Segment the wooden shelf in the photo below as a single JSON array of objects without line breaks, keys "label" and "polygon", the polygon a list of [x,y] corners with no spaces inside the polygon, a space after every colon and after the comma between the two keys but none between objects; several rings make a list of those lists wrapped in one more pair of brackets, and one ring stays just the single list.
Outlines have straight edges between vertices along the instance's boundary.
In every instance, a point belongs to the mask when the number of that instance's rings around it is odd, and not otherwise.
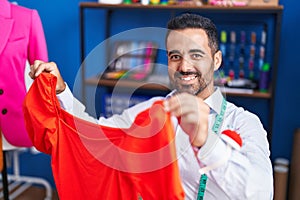
[{"label": "wooden shelf", "polygon": [[244,97],[251,98],[257,98],[266,99],[270,99],[272,98],[272,94],[269,92],[262,92],[254,90],[253,93],[249,94],[251,93],[235,92],[226,92],[226,96]]},{"label": "wooden shelf", "polygon": [[200,6],[184,4],[166,5],[153,5],[131,4],[104,4],[96,2],[80,2],[80,7],[85,8],[95,8],[116,9],[163,9],[174,10],[178,9],[180,10],[184,9],[191,10],[195,10],[216,11],[218,12],[223,11],[230,11],[243,12],[247,11],[254,12],[262,12],[266,13],[269,11],[271,12],[283,10],[283,6],[282,5],[274,6],[218,6],[204,5]]},{"label": "wooden shelf", "polygon": [[92,78],[90,78],[85,80],[85,83],[91,85],[96,85],[110,87],[114,87],[116,86],[126,88],[137,88],[145,90],[151,90],[156,91],[154,90],[163,91],[170,91],[169,87],[163,84],[160,84],[148,83],[144,81],[140,81],[122,80],[104,79],[100,79],[96,77]]},{"label": "wooden shelf", "polygon": [[[89,78],[85,80],[85,83],[89,85],[96,85],[108,87],[114,87],[116,86],[124,88],[137,88],[145,90],[156,91],[161,91],[166,92],[170,91],[170,87],[166,86],[167,85],[157,83],[157,84],[153,83],[149,83],[145,81],[141,81],[123,80],[103,79],[100,79],[96,77],[92,77],[94,78]],[[233,96],[242,97],[255,98],[270,99],[272,96],[270,92],[265,93],[257,91],[252,92],[254,93],[238,92],[226,92],[225,96]]]}]

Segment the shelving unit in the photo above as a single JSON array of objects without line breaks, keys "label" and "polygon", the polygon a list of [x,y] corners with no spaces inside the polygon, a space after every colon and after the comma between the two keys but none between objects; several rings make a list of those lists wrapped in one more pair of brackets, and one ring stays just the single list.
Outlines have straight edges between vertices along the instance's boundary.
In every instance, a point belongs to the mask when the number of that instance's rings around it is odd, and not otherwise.
[{"label": "shelving unit", "polygon": [[[159,84],[149,83],[145,81],[138,81],[140,82],[128,80],[120,80],[102,79],[98,80],[100,79],[93,77],[85,80],[85,84],[92,85],[98,85],[106,87],[113,87],[118,83],[119,88],[120,87],[129,88],[139,88],[143,90],[153,90],[166,91],[166,92],[170,91],[169,88],[161,84]],[[253,98],[263,98],[268,99],[272,98],[272,96],[270,92],[265,93],[263,92],[255,91],[252,93],[232,92],[226,92],[226,95],[231,96],[237,96]]]},{"label": "shelving unit", "polygon": [[[272,49],[273,49],[271,62],[272,66],[271,74],[272,80],[268,92],[264,93],[255,90],[252,94],[248,93],[226,92],[227,96],[248,98],[263,99],[270,101],[269,124],[269,139],[270,141],[272,130],[273,113],[274,101],[274,97],[276,85],[277,71],[279,55],[279,45],[281,26],[281,22],[283,7],[281,6],[259,6],[231,7],[222,7],[206,5],[201,6],[183,5],[147,5],[147,6],[139,4],[117,4],[119,5],[102,4],[95,2],[81,2],[79,6],[80,8],[80,42],[82,69],[81,73],[82,83],[82,91],[83,101],[87,91],[85,89],[87,85],[94,86],[110,87],[111,89],[117,82],[117,80],[99,79],[96,75],[93,77],[86,77],[84,60],[86,56],[86,41],[87,39],[85,33],[85,10],[90,9],[97,9],[105,11],[105,18],[106,24],[104,28],[106,38],[111,37],[111,17],[115,12],[122,11],[142,10],[144,12],[150,12],[155,11],[166,12],[170,14],[170,17],[174,16],[177,12],[185,12],[183,11],[202,13],[212,15],[216,15],[247,16],[263,15],[271,17],[273,21],[273,30],[268,31],[273,34],[271,38]],[[155,84],[139,81],[121,80],[121,85],[118,81],[118,85],[125,88],[139,88],[146,91],[163,91],[168,92],[169,88],[159,84]],[[250,19],[241,22],[246,24]],[[143,27],[143,23],[139,26]],[[236,19],[232,18],[233,22]],[[128,13],[129,15],[133,13]]]}]

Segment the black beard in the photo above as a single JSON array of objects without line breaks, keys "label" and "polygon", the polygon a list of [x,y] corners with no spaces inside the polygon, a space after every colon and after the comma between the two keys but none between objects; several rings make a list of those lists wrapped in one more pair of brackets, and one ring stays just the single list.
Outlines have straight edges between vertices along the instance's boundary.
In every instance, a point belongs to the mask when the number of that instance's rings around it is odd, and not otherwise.
[{"label": "black beard", "polygon": [[[202,74],[199,72],[184,72],[180,71],[182,72],[175,72],[174,77],[173,87],[178,91],[176,92],[186,92],[194,95],[198,95],[200,93],[205,89],[206,89],[209,84],[211,83],[212,79],[210,80],[206,83],[205,80],[202,79]],[[183,75],[195,75],[198,80],[198,83],[200,84],[194,85],[182,85],[176,81]]]}]

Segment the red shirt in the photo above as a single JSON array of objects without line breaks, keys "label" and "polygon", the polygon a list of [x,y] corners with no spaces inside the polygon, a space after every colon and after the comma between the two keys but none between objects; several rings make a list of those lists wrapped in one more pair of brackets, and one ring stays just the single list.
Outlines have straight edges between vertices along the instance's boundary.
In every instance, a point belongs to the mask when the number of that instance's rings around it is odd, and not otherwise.
[{"label": "red shirt", "polygon": [[56,77],[46,73],[40,75],[35,81],[26,96],[23,107],[26,127],[34,146],[39,150],[52,156],[52,170],[60,199],[80,200],[85,199],[110,200],[132,200],[136,199],[151,200],[175,200],[184,199],[184,193],[181,184],[175,149],[174,133],[169,114],[165,113],[160,102],[153,103],[152,107],[141,112],[129,128],[123,129],[98,125],[79,119],[63,110],[60,106],[55,94]]}]

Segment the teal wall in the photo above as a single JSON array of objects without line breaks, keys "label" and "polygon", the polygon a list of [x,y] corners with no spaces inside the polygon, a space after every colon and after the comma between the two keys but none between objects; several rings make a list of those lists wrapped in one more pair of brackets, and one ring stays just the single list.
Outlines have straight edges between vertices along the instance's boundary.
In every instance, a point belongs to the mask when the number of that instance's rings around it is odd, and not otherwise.
[{"label": "teal wall", "polygon": [[[277,157],[284,157],[290,159],[291,155],[293,140],[293,134],[295,129],[300,126],[299,110],[300,96],[300,90],[297,84],[298,76],[300,73],[300,68],[297,63],[299,54],[297,48],[300,47],[300,29],[297,22],[300,18],[299,6],[300,8],[300,2],[293,0],[285,0],[281,2],[284,7],[282,26],[279,63],[277,84],[275,100],[275,120],[273,128],[272,148],[271,155],[272,160]],[[69,85],[72,88],[77,72],[80,66],[79,21],[79,0],[66,0],[62,1],[54,0],[50,1],[42,0],[17,0],[20,5],[38,10],[42,20],[48,46],[49,55],[49,59],[57,63],[65,80]],[[35,174],[44,176],[52,182],[51,175],[51,170],[49,164],[50,160],[48,156],[42,155],[33,156],[21,155],[22,172],[28,174]],[[104,25],[103,12],[89,12],[92,20],[88,22],[87,28],[91,30],[88,36],[100,43],[104,38],[104,34],[102,28]],[[126,23],[120,23],[118,27],[122,30],[130,23],[130,17]],[[87,51],[91,50],[95,41],[92,43],[87,42]],[[36,161],[44,167],[40,170],[37,169]],[[159,18],[152,22],[159,22]],[[262,114],[263,119],[267,114]],[[261,113],[260,107],[257,107]]]}]

